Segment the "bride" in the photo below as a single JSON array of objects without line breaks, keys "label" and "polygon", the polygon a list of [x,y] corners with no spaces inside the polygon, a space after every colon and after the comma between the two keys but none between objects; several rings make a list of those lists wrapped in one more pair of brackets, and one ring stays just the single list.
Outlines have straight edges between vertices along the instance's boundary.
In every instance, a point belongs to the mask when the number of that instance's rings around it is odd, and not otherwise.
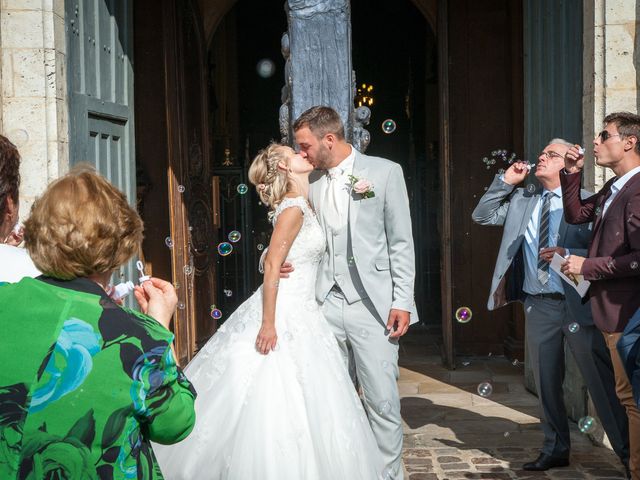
[{"label": "bride", "polygon": [[[367,418],[345,367],[335,339],[316,301],[314,292],[317,267],[325,249],[325,236],[307,200],[310,173],[314,167],[288,146],[272,144],[257,155],[249,170],[249,179],[254,184],[263,203],[269,206],[274,229],[265,261],[263,285],[235,311],[186,367],[185,372],[197,390],[195,428],[188,438],[173,446],[154,445],[154,450],[166,479],[303,480],[372,480],[382,478],[382,460]],[[285,260],[297,266],[288,278],[279,278],[280,266]]]}]

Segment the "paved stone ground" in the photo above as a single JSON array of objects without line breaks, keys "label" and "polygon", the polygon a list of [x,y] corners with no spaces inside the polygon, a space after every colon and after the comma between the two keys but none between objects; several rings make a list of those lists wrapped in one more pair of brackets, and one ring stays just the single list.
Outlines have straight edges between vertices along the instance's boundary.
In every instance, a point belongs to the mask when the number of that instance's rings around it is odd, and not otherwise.
[{"label": "paved stone ground", "polygon": [[[570,466],[541,472],[527,472],[522,470],[521,465],[538,457],[543,438],[539,424],[537,398],[523,387],[523,366],[510,364],[504,357],[484,357],[459,360],[456,370],[450,371],[443,367],[438,346],[423,328],[413,327],[412,332],[402,339],[400,361],[401,370],[399,384],[405,435],[404,461],[408,480],[499,479],[549,478],[558,479],[624,479],[624,471],[616,455],[609,448],[596,446],[572,424],[572,450]],[[492,382],[493,392],[487,399],[476,394],[477,385],[484,381]]]}]

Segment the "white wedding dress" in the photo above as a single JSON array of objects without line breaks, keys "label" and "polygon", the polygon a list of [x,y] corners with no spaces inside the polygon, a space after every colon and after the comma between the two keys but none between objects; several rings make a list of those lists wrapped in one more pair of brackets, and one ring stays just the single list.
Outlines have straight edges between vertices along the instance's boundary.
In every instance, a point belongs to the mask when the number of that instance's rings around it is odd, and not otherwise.
[{"label": "white wedding dress", "polygon": [[286,258],[296,267],[288,279],[280,279],[276,307],[277,348],[266,356],[256,352],[255,343],[262,319],[262,286],[235,311],[186,367],[185,372],[198,393],[195,405],[196,423],[193,432],[183,441],[173,446],[153,445],[165,479],[261,480],[373,480],[382,478],[382,460],[363,408],[348,374],[334,337],[315,299],[315,282],[318,265],[325,250],[324,234],[314,214],[302,197],[285,199],[276,210],[274,220],[286,208],[299,207],[304,215],[303,225]]}]

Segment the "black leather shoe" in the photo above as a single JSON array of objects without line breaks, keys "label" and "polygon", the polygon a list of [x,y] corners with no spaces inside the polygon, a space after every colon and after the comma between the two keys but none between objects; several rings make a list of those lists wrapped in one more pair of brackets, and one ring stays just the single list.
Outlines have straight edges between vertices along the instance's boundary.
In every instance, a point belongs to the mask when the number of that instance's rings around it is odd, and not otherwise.
[{"label": "black leather shoe", "polygon": [[527,471],[545,471],[552,468],[561,467],[565,467],[569,465],[569,459],[565,458],[558,457],[554,457],[543,453],[541,453],[537,459],[533,462],[525,463],[522,468]]}]

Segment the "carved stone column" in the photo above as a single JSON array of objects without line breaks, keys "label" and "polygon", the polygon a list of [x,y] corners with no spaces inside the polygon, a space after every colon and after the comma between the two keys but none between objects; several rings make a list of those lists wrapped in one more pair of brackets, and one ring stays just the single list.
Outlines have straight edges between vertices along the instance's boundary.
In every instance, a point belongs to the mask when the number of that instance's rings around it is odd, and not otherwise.
[{"label": "carved stone column", "polygon": [[364,112],[359,112],[357,122],[354,118],[355,114],[353,106],[355,76],[352,69],[351,52],[351,36],[350,5],[348,0],[287,0],[285,7],[289,27],[282,39],[282,53],[286,60],[285,73],[285,85],[282,92],[282,106],[280,112],[280,128],[284,142],[291,143],[292,138],[291,125],[300,114],[314,105],[323,105],[330,106],[339,112],[345,125],[347,139],[363,151],[368,143],[368,132],[363,130],[362,125],[368,123],[369,116]]}]

